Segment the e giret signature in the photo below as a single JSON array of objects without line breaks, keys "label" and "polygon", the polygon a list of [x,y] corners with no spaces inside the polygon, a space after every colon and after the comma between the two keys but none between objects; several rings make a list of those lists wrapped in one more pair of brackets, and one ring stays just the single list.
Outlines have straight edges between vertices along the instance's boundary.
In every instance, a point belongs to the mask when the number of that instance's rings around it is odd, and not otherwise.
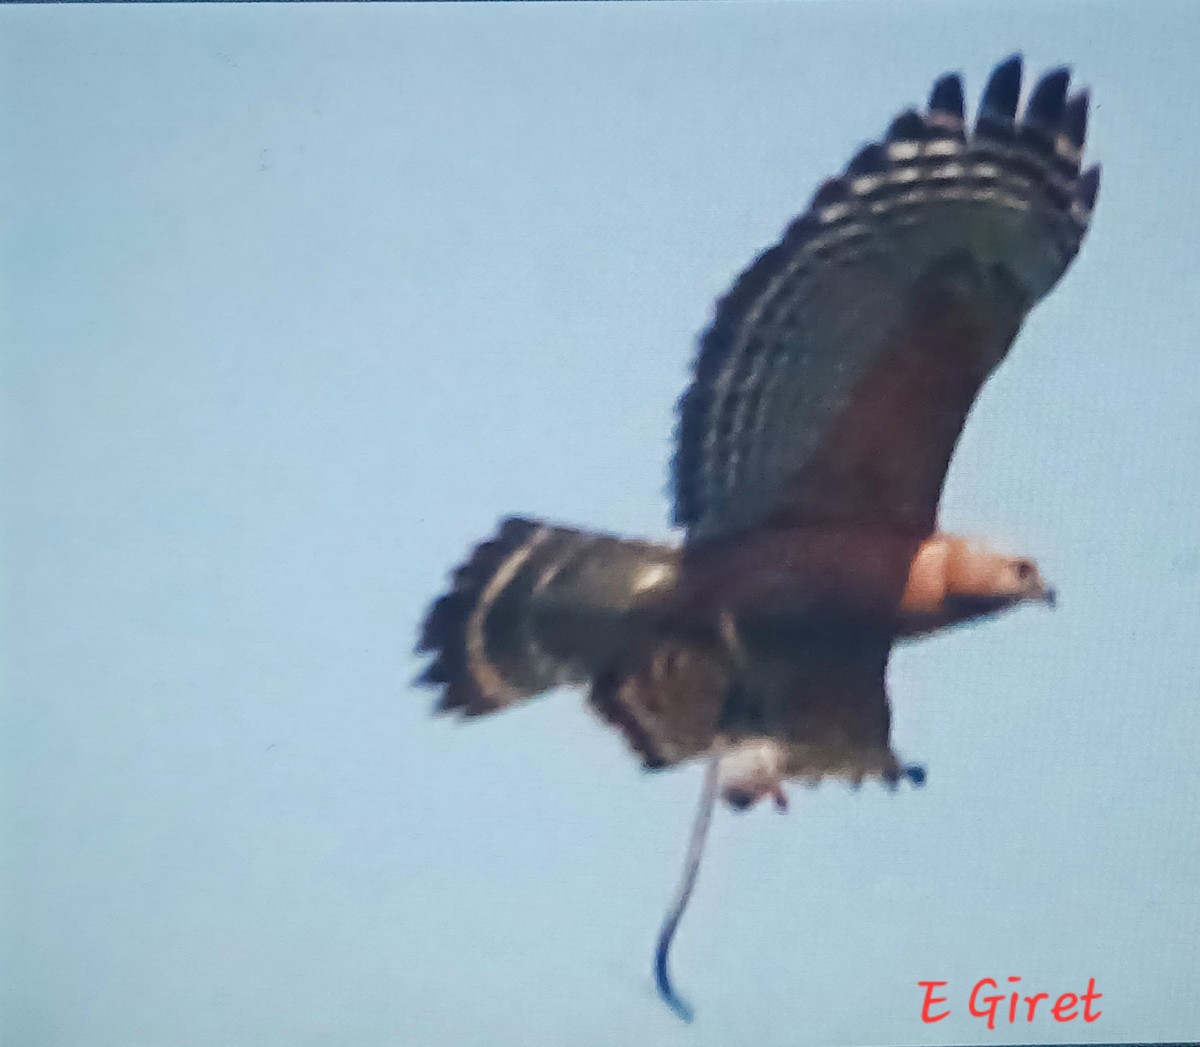
[{"label": "e giret signature", "polygon": [[[1088,980],[1087,991],[1081,994],[1064,992],[1051,1002],[1050,993],[1040,992],[1024,995],[1015,989],[1001,992],[998,982],[990,977],[975,982],[967,1000],[968,1012],[972,1017],[986,1019],[987,1029],[994,1029],[998,1018],[1006,1016],[1009,1024],[1034,1022],[1039,1015],[1049,1014],[1054,1021],[1061,1023],[1071,1022],[1080,1017],[1087,1023],[1095,1022],[1103,1013],[1098,1009],[1093,1010],[1093,1004],[1104,995],[1095,989],[1095,977]],[[929,980],[916,983],[925,990],[920,1018],[925,1024],[932,1024],[942,1020],[952,1013],[947,995],[937,995],[938,991],[948,985],[947,981]],[[1023,979],[1009,975],[1007,982],[1014,985]]]}]

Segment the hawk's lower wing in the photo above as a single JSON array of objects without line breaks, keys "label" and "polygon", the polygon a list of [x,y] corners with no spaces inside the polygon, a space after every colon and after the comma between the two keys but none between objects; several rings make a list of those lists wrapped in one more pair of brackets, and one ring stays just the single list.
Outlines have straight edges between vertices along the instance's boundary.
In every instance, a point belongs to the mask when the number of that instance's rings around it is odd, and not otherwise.
[{"label": "hawk's lower wing", "polygon": [[826,623],[808,628],[771,631],[748,628],[741,635],[739,672],[722,709],[716,742],[721,750],[760,754],[779,779],[798,778],[815,781],[830,775],[858,782],[871,776],[894,780],[901,768],[890,748],[890,715],[885,678],[892,640],[887,634],[851,623]]},{"label": "hawk's lower wing", "polygon": [[677,521],[689,527],[689,540],[732,534],[777,518],[799,524],[869,523],[929,533],[953,448],[979,387],[1006,352],[1028,310],[1053,287],[1075,255],[1089,222],[1098,186],[1098,168],[1079,175],[1089,98],[1082,92],[1067,100],[1067,71],[1050,72],[1035,88],[1020,121],[1015,119],[1021,80],[1020,60],[1015,58],[998,67],[987,87],[974,129],[965,126],[961,83],[955,75],[937,82],[926,114],[909,111],[896,119],[883,142],[863,148],[842,176],[827,183],[780,243],[757,260],[722,301],[702,342],[692,385],[683,398],[674,474]]},{"label": "hawk's lower wing", "polygon": [[868,777],[894,778],[901,770],[889,744],[890,716],[884,676],[892,642],[888,634],[847,622],[808,626],[759,622],[736,627],[736,633],[690,639],[665,638],[640,650],[596,682],[591,699],[594,707],[622,733],[648,769],[665,768],[701,754],[735,752],[766,761],[774,778],[842,777],[856,782]]},{"label": "hawk's lower wing", "polygon": [[621,734],[648,770],[668,767],[712,750],[722,713],[734,676],[734,668],[716,636],[691,638],[647,636],[622,659],[594,681],[590,697],[591,706]]}]

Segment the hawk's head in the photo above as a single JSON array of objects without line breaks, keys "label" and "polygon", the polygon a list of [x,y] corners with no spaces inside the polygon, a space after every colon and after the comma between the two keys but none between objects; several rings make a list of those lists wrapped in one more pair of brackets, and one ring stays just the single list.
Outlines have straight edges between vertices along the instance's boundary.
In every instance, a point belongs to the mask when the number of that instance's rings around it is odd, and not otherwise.
[{"label": "hawk's head", "polygon": [[958,540],[951,549],[946,563],[945,598],[949,603],[976,603],[991,610],[1000,610],[1025,602],[1040,602],[1052,607],[1056,605],[1056,590],[1045,582],[1034,559],[1001,552],[972,540]]},{"label": "hawk's head", "polygon": [[1056,604],[1056,590],[1046,582],[1034,560],[1002,551],[977,540],[939,533],[923,544],[912,562],[901,608],[901,636],[912,637],[954,624],[996,614],[1026,602],[1037,602],[1052,607]]}]

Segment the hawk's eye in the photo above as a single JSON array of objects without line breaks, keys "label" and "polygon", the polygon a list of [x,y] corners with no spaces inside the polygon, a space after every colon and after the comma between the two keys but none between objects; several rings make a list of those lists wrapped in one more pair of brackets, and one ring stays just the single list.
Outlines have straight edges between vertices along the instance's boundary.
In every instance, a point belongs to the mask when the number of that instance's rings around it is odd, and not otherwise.
[{"label": "hawk's eye", "polygon": [[1033,564],[1029,561],[1019,561],[1016,565],[1015,569],[1018,580],[1023,581],[1029,580],[1034,574],[1035,569]]}]

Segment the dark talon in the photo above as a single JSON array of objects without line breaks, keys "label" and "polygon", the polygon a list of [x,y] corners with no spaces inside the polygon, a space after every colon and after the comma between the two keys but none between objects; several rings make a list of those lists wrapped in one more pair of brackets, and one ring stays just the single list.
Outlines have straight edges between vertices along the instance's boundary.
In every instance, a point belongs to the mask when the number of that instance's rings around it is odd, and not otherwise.
[{"label": "dark talon", "polygon": [[747,811],[754,805],[759,797],[757,793],[749,789],[738,786],[727,786],[722,796],[731,808],[739,812]]}]

